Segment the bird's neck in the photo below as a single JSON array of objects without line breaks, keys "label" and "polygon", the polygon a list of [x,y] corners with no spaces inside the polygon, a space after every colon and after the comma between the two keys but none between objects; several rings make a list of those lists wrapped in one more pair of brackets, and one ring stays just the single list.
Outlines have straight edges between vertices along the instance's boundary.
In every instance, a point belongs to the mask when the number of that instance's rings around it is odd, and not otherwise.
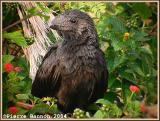
[{"label": "bird's neck", "polygon": [[62,44],[63,45],[69,47],[73,48],[71,47],[82,46],[80,45],[85,46],[85,45],[87,46],[91,45],[96,47],[100,46],[98,44],[98,37],[96,32],[93,33],[93,31],[90,32],[89,30],[88,32],[84,32],[80,34],[72,34],[68,35],[68,34],[63,36],[64,40]]}]

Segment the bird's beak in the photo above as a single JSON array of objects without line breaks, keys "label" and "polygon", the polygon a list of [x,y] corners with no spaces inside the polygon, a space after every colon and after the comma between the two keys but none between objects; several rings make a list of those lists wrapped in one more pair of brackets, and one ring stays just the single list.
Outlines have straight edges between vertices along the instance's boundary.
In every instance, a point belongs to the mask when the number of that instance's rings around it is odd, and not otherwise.
[{"label": "bird's beak", "polygon": [[58,26],[56,25],[50,25],[50,28],[56,30],[58,29]]},{"label": "bird's beak", "polygon": [[50,27],[51,29],[58,30],[57,19],[56,18],[52,20]]}]

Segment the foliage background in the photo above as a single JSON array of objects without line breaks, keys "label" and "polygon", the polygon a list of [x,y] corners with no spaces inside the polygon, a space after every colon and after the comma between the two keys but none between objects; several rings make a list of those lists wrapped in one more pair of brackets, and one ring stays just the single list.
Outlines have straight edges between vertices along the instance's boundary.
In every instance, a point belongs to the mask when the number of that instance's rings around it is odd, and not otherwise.
[{"label": "foliage background", "polygon": [[[101,48],[105,53],[107,63],[109,71],[109,80],[108,89],[105,94],[104,98],[98,100],[89,106],[87,111],[83,111],[79,109],[75,110],[71,117],[76,118],[109,118],[132,117],[146,117],[146,114],[141,112],[140,107],[141,103],[145,102],[146,105],[151,106],[157,104],[157,3],[153,2],[149,3],[138,3],[96,2],[46,2],[44,3],[37,3],[44,13],[51,12],[55,15],[62,14],[65,10],[78,9],[89,14],[93,19],[95,23],[99,37],[99,43]],[[25,57],[22,49],[31,45],[35,41],[24,37],[21,23],[11,27],[3,32],[3,56],[2,61],[3,65],[2,72],[3,80],[2,78],[3,86],[3,114],[8,113],[8,108],[17,104],[18,101],[31,105],[35,105],[33,109],[29,110],[19,107],[19,114],[24,114],[28,115],[32,113],[35,114],[48,114],[59,113],[56,103],[56,99],[50,98],[39,99],[30,95],[31,84],[31,80],[29,77],[29,65]],[[21,5],[16,2],[11,3],[3,2],[2,6],[3,14],[3,31],[8,26],[20,19],[17,12],[17,6]],[[15,67],[20,66],[24,71],[16,72],[6,73],[4,67],[5,63],[12,63]],[[41,14],[37,14],[36,8],[28,10],[31,16],[41,16],[46,21],[48,20],[48,16]],[[130,85],[136,85],[141,91],[133,96],[131,101],[130,98],[132,93],[129,88]],[[51,102],[48,106],[45,102]],[[43,9],[45,5],[48,9]]]}]

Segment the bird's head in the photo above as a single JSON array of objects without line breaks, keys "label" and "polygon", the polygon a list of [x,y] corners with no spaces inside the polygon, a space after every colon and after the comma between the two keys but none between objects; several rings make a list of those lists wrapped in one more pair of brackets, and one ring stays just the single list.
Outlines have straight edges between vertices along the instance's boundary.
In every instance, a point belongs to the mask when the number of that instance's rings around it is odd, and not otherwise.
[{"label": "bird's head", "polygon": [[90,17],[90,16],[85,13],[78,10],[70,10],[72,11],[67,11],[62,14],[57,16],[51,23],[50,29],[51,28],[57,31],[59,35],[65,39],[70,41],[74,40],[74,41],[78,40],[78,41],[87,39],[88,37],[93,38],[97,37],[97,35],[95,27],[93,21]]}]

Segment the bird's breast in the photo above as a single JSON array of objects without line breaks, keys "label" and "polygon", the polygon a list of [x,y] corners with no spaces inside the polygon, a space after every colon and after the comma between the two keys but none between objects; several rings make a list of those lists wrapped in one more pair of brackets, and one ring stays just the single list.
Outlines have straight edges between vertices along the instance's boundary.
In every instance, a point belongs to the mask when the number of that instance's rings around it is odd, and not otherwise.
[{"label": "bird's breast", "polygon": [[[80,69],[87,70],[94,70],[96,65],[97,65],[97,61],[95,57],[96,50],[92,48],[82,47],[77,48],[79,49],[72,49],[72,51],[69,50],[64,48],[59,48],[61,49],[57,50],[57,58],[59,61],[59,66],[61,69],[62,73],[66,75],[71,74],[72,74],[78,70]],[[94,50],[91,50],[92,49]]]}]

